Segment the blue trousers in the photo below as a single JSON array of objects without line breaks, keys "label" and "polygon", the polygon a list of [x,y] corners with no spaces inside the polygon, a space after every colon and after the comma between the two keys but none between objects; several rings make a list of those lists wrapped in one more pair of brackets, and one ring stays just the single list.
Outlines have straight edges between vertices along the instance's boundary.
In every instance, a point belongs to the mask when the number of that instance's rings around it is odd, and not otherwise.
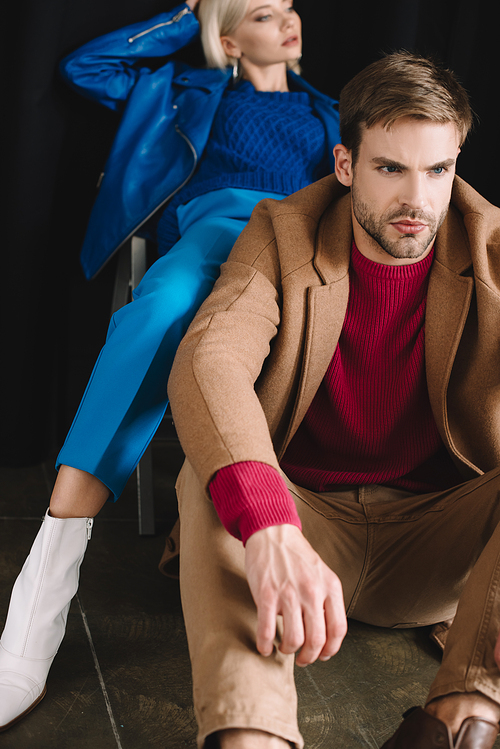
[{"label": "blue trousers", "polygon": [[167,406],[167,381],[176,351],[182,337],[200,305],[209,294],[219,274],[220,265],[225,261],[236,239],[246,224],[255,205],[265,197],[281,198],[285,196],[259,191],[227,188],[194,199],[177,210],[181,238],[168,253],[153,264],[135,290],[133,302],[118,310],[111,319],[106,342],[101,351],[72,425],[57,459],[56,467],[66,465],[83,470],[99,478],[117,499],[155,433]]}]

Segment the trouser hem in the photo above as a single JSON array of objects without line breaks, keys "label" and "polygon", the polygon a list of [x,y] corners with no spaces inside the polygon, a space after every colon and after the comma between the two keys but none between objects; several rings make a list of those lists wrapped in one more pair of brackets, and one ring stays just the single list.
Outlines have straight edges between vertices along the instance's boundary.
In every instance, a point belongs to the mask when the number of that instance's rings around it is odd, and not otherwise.
[{"label": "trouser hem", "polygon": [[197,739],[197,745],[198,749],[203,749],[207,737],[214,733],[224,730],[231,729],[237,729],[258,730],[272,734],[292,743],[295,749],[303,749],[304,745],[304,741],[296,726],[292,726],[275,719],[265,720],[260,719],[255,719],[247,714],[226,714],[213,719],[205,726],[199,720],[199,731]]},{"label": "trouser hem", "polygon": [[467,683],[462,680],[445,684],[436,686],[430,690],[428,697],[426,701],[426,705],[436,698],[443,697],[455,693],[468,693],[479,692],[500,705],[500,688],[496,689],[488,682],[479,679],[471,680],[467,678]]}]

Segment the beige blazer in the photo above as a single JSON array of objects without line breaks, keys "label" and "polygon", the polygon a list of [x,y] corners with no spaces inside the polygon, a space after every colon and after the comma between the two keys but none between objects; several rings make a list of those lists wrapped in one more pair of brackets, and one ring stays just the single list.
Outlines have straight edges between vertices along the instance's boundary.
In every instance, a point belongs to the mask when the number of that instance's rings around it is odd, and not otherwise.
[{"label": "beige blazer", "polygon": [[[219,468],[240,461],[259,461],[276,466],[311,403],[333,355],[343,324],[349,293],[349,265],[352,234],[350,193],[332,175],[281,201],[266,199],[256,207],[249,223],[237,241],[210,296],[201,307],[178,350],[169,382],[169,394],[174,420],[183,449],[205,487]],[[449,213],[438,233],[429,284],[425,326],[426,373],[431,406],[442,439],[466,480],[500,465],[500,212],[460,179],[456,177]]]}]

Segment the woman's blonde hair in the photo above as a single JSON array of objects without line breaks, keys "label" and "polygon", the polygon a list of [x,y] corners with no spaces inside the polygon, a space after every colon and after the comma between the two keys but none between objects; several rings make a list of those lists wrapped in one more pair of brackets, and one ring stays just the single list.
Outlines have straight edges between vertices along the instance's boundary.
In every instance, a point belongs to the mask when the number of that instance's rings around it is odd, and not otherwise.
[{"label": "woman's blonde hair", "polygon": [[[228,56],[224,50],[220,37],[232,34],[243,20],[246,14],[250,0],[201,0],[198,7],[197,12],[201,28],[201,41],[208,68],[216,68],[225,69],[234,65],[235,59]],[[287,63],[288,68],[300,75],[301,70],[297,60]]]}]

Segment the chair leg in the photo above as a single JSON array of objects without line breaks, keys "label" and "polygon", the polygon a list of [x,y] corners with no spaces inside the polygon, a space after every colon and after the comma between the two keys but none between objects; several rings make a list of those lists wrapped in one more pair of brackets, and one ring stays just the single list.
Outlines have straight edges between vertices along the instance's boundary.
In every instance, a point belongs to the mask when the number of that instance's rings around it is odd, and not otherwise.
[{"label": "chair leg", "polygon": [[131,281],[131,246],[130,241],[123,246],[119,252],[119,257],[114,285],[111,309],[111,315],[130,301]]},{"label": "chair leg", "polygon": [[139,533],[141,535],[155,535],[155,518],[154,507],[153,484],[152,457],[152,447],[149,445],[136,469]]},{"label": "chair leg", "polygon": [[130,251],[130,279],[131,289],[135,289],[142,279],[146,272],[147,268],[147,261],[146,240],[143,238],[134,236],[131,238]]}]

